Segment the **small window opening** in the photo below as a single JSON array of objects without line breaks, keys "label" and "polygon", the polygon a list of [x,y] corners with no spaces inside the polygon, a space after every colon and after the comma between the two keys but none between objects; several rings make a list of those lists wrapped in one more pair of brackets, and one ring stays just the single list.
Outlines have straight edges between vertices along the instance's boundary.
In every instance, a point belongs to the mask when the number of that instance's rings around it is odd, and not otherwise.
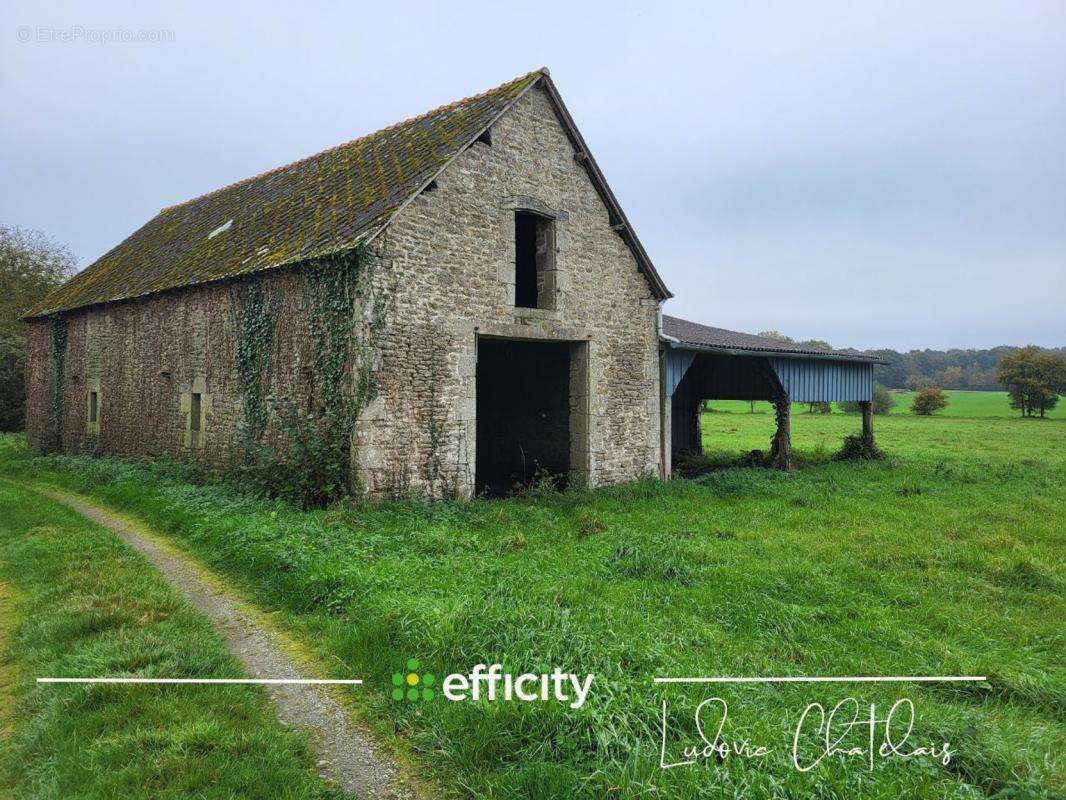
[{"label": "small window opening", "polygon": [[193,435],[194,441],[198,439],[198,435],[202,429],[202,394],[193,392],[195,393],[191,393],[190,414],[190,430]]},{"label": "small window opening", "polygon": [[99,420],[98,395],[98,391],[90,391],[89,404],[89,423],[97,423]]},{"label": "small window opening", "polygon": [[529,212],[515,211],[515,307],[553,309],[555,292],[555,241],[553,220]]},{"label": "small window opening", "polygon": [[484,144],[488,146],[492,146],[491,135],[491,128],[488,128],[480,134],[475,141]]}]

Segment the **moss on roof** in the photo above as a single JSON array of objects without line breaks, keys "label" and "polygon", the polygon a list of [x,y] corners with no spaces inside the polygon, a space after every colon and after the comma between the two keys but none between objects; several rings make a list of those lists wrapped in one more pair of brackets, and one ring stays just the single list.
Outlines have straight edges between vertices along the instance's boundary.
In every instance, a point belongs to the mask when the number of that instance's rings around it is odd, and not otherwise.
[{"label": "moss on roof", "polygon": [[[230,185],[162,211],[133,234],[28,311],[28,318],[227,278],[278,267],[354,246],[386,224],[394,212],[503,112],[522,93],[547,73],[540,69],[487,92],[457,102],[304,159]],[[231,221],[228,228],[210,235]]]}]

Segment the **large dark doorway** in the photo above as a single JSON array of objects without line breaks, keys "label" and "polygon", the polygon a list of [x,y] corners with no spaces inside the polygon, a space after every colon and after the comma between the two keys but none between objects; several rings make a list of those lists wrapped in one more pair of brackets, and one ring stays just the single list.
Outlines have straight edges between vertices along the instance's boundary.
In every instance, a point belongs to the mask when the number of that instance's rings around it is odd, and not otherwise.
[{"label": "large dark doorway", "polygon": [[475,484],[477,492],[493,495],[504,494],[548,474],[561,485],[566,483],[571,468],[570,401],[571,343],[479,339],[477,365]]}]

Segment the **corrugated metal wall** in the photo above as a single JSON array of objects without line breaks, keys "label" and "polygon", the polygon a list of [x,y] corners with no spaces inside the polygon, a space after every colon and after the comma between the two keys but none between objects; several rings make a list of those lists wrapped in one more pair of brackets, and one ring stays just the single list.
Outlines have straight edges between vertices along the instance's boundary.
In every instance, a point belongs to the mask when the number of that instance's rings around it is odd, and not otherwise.
[{"label": "corrugated metal wall", "polygon": [[701,353],[678,348],[666,350],[664,391],[669,397],[680,389],[700,398],[731,399],[769,399],[772,390],[759,366],[760,362],[771,367],[794,402],[834,402],[868,400],[872,398],[872,364],[868,363],[819,359],[737,356]]},{"label": "corrugated metal wall", "polygon": [[872,365],[868,363],[794,358],[770,358],[770,363],[793,402],[834,402],[870,400],[872,396]]},{"label": "corrugated metal wall", "polygon": [[676,388],[691,365],[696,355],[695,351],[668,349],[665,353],[665,379],[663,388],[666,396],[672,396]]}]

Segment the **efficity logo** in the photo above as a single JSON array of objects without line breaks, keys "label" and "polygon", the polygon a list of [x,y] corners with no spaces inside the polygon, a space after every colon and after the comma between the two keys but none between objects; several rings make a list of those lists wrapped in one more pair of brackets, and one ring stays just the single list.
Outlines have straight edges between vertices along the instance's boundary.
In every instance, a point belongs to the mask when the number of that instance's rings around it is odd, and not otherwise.
[{"label": "efficity logo", "polygon": [[[583,676],[566,672],[557,666],[551,673],[524,673],[516,676],[503,670],[502,664],[497,663],[492,665],[478,664],[468,674],[454,673],[447,675],[440,684],[441,694],[450,702],[479,701],[561,702],[576,710],[581,708],[587,699],[595,676],[590,674]],[[421,661],[412,657],[406,663],[406,672],[392,673],[392,699],[399,701],[433,700],[437,696],[435,674],[421,671]]]},{"label": "efficity logo", "polygon": [[421,665],[419,659],[411,658],[406,663],[406,672],[397,672],[392,674],[392,698],[398,701],[403,700],[414,701],[421,700],[425,701],[432,700],[436,695],[434,688],[435,676],[431,673],[420,673]]}]

